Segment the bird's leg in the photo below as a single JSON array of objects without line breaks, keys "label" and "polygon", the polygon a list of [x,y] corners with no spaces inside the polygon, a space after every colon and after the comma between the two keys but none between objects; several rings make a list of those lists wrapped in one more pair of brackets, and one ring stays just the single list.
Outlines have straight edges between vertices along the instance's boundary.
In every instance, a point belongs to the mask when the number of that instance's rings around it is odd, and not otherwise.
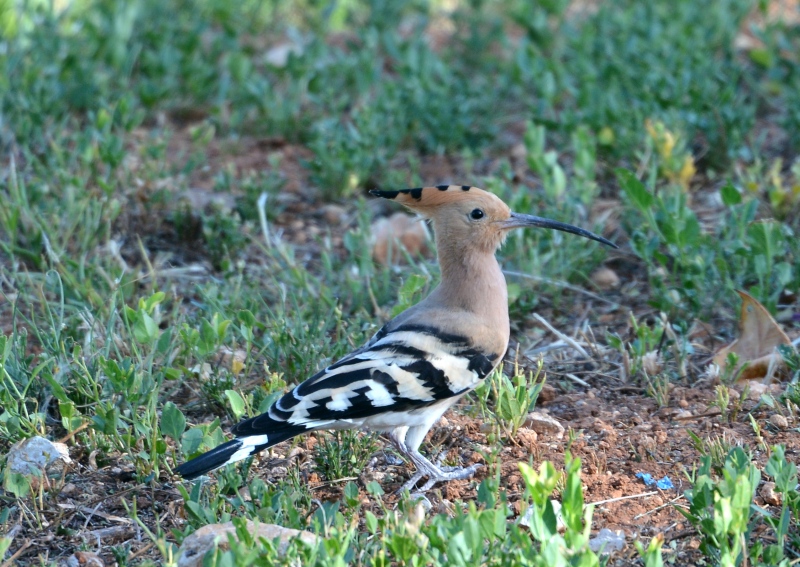
[{"label": "bird's leg", "polygon": [[401,487],[398,492],[415,489],[417,482],[423,477],[429,478],[421,489],[416,490],[416,492],[425,492],[439,482],[464,479],[472,477],[482,464],[474,464],[468,467],[440,467],[439,463],[444,459],[444,453],[440,457],[437,464],[433,463],[418,451],[418,444],[413,443],[421,436],[412,434],[411,438],[407,440],[406,436],[407,430],[397,434],[393,431],[390,437],[398,450],[412,461],[417,468],[417,472],[405,483]]}]

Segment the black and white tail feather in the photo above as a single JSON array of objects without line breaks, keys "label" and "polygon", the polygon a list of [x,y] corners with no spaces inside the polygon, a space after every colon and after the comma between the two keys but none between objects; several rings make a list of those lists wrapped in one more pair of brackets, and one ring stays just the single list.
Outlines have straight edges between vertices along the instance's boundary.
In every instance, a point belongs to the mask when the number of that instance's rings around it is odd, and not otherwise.
[{"label": "black and white tail feather", "polygon": [[237,424],[232,430],[236,438],[177,467],[176,472],[187,479],[192,479],[231,463],[241,460],[297,435],[319,429],[343,429],[360,428],[377,431],[390,431],[392,440],[401,452],[407,455],[424,474],[441,476],[442,471],[419,454],[417,449],[430,427],[461,395],[475,387],[499,362],[501,354],[482,352],[470,345],[465,337],[444,332],[431,326],[407,324],[388,330],[385,326],[367,344],[308,379],[283,396],[265,413]]}]

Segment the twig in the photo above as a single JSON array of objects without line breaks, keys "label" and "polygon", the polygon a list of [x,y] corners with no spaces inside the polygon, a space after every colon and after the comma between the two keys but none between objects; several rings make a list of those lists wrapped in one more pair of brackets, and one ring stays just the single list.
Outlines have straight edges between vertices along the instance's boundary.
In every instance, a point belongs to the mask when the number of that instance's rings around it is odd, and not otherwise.
[{"label": "twig", "polygon": [[589,388],[590,384],[571,373],[562,374],[577,384],[578,384],[584,387]]},{"label": "twig", "polygon": [[525,351],[525,356],[532,357],[539,354],[548,352],[554,350],[556,350],[570,346],[563,341],[559,340],[544,346],[536,348],[531,350]]},{"label": "twig", "polygon": [[358,480],[360,477],[345,477],[337,479],[326,481],[319,484],[309,488],[312,490],[316,490],[323,487],[341,483],[344,482]]},{"label": "twig", "polygon": [[721,415],[721,410],[717,409],[703,414],[687,416],[683,417],[674,417],[673,419],[677,421],[683,421],[687,420],[698,419],[706,417],[712,417],[716,416]]},{"label": "twig", "polygon": [[128,537],[131,532],[133,532],[133,527],[129,525],[123,525],[121,526],[114,526],[88,531],[81,532],[80,535],[87,541],[94,540],[98,542],[98,547],[100,544],[100,540],[113,537]]},{"label": "twig", "polygon": [[1,567],[10,567],[15,564],[15,560],[23,554],[32,544],[31,540],[26,540],[24,544],[10,557],[4,562],[0,566]]},{"label": "twig", "polygon": [[665,540],[664,543],[666,544],[674,540],[690,536],[697,534],[697,530],[693,528],[689,528],[691,529],[686,529],[676,533],[672,535],[665,536]]},{"label": "twig", "polygon": [[79,506],[72,504],[62,503],[58,503],[58,507],[64,509],[69,509],[79,511],[90,515],[90,517],[95,515],[109,521],[127,524],[132,524],[132,519],[121,517],[109,514],[99,511],[99,507],[104,503],[101,500],[94,509],[86,506]]},{"label": "twig", "polygon": [[533,314],[533,317],[561,340],[567,343],[575,350],[585,358],[591,358],[587,352],[573,339],[557,330],[539,314]]},{"label": "twig", "polygon": [[633,495],[624,496],[595,502],[593,502],[586,505],[595,505],[595,506],[624,500],[645,497],[659,494],[658,490],[650,492]]},{"label": "twig", "polygon": [[597,300],[605,303],[615,308],[619,308],[620,304],[602,297],[582,288],[560,281],[553,280],[549,278],[542,277],[515,271],[503,270],[506,275],[528,279],[566,289],[580,293]]},{"label": "twig", "polygon": [[90,422],[85,422],[57,442],[61,443],[65,443],[81,431],[89,427]]},{"label": "twig", "polygon": [[155,542],[150,542],[142,548],[134,553],[131,554],[126,558],[129,563],[141,555],[145,553],[155,546]]},{"label": "twig", "polygon": [[640,514],[634,517],[633,520],[637,520],[654,512],[669,506],[678,500],[684,498],[682,494],[673,499],[668,502],[646,512]]},{"label": "twig", "polygon": [[268,198],[268,194],[266,192],[262,192],[258,199],[257,204],[260,222],[266,245],[268,249],[272,247],[272,240],[269,231],[269,229],[265,209]]}]

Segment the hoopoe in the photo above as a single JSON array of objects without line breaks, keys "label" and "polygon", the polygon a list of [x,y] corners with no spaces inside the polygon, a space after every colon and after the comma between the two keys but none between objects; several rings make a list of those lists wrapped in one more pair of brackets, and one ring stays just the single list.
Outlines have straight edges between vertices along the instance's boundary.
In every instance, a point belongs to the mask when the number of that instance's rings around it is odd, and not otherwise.
[{"label": "hoopoe", "polygon": [[395,200],[432,221],[441,273],[441,282],[427,298],[386,323],[366,344],[308,379],[277,400],[267,412],[237,424],[232,430],[235,438],[179,466],[175,471],[189,480],[227,464],[239,461],[292,437],[318,429],[358,429],[387,432],[392,444],[416,466],[417,472],[403,487],[414,488],[422,476],[428,479],[422,490],[427,490],[438,482],[471,477],[481,465],[454,467],[437,466],[418,451],[429,429],[455,402],[485,379],[499,364],[508,347],[510,330],[506,281],[494,254],[512,229],[523,227],[543,227],[569,232],[617,248],[610,241],[578,227],[545,218],[512,212],[500,198],[477,187],[447,185],[371,193],[376,196]]}]

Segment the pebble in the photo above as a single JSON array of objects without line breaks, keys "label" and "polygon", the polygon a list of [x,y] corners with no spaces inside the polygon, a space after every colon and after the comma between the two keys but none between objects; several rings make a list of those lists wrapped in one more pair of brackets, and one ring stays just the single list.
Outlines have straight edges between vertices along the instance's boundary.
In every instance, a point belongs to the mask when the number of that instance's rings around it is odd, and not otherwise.
[{"label": "pebble", "polygon": [[789,425],[787,418],[784,416],[778,413],[772,415],[769,419],[770,419],[770,423],[779,429],[788,429]]},{"label": "pebble", "polygon": [[596,287],[601,290],[608,290],[616,288],[620,286],[620,278],[614,270],[606,267],[601,267],[593,272],[590,277]]},{"label": "pebble", "polygon": [[528,414],[523,426],[534,431],[539,434],[553,436],[559,440],[563,438],[565,428],[554,418],[541,412],[535,411]]},{"label": "pebble", "polygon": [[371,230],[373,241],[372,255],[375,260],[384,265],[405,263],[405,255],[400,248],[404,248],[413,257],[430,252],[429,236],[425,225],[417,218],[401,213],[397,213],[387,218],[380,218],[372,224]]},{"label": "pebble", "polygon": [[322,211],[323,217],[329,225],[337,225],[341,224],[346,220],[347,212],[343,207],[332,204],[328,204],[323,207]]}]

